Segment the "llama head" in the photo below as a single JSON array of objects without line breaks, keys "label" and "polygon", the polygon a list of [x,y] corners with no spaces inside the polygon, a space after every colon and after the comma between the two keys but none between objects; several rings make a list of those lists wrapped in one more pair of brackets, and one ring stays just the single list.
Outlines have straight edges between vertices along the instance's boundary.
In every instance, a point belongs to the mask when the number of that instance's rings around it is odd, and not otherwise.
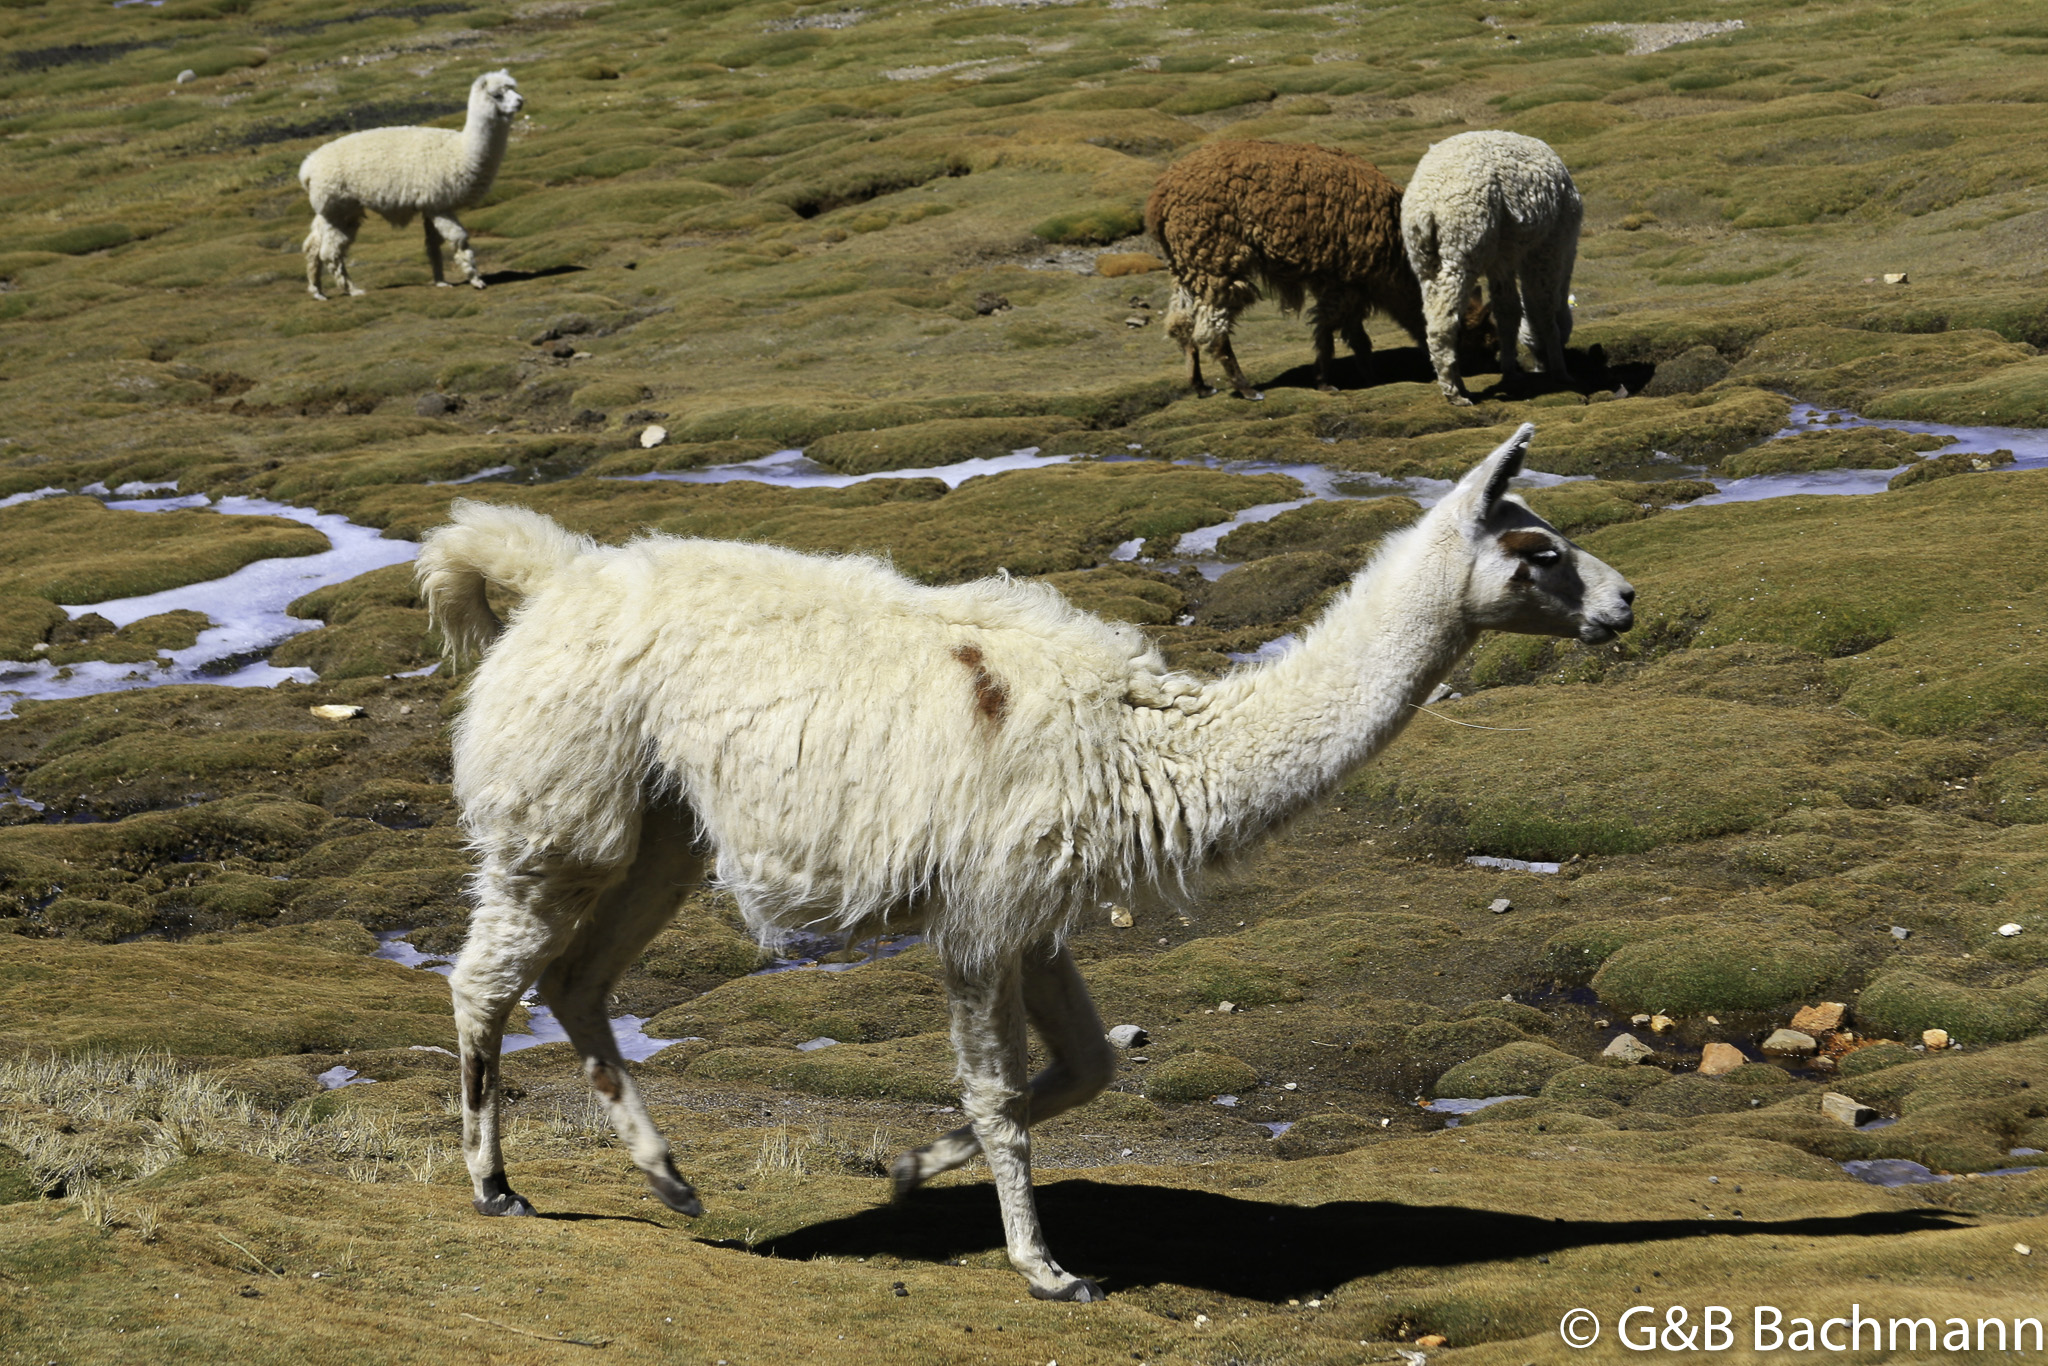
[{"label": "llama head", "polygon": [[1526,424],[1460,481],[1435,514],[1451,519],[1471,550],[1472,566],[1466,589],[1467,615],[1474,625],[1487,629],[1574,638],[1590,643],[1604,643],[1632,626],[1634,589],[1617,571],[1569,541],[1508,491],[1509,480],[1521,469],[1534,424]]},{"label": "llama head", "polygon": [[470,98],[472,110],[483,102],[486,112],[496,117],[508,120],[519,112],[523,106],[523,98],[518,90],[516,81],[506,69],[480,75],[473,83]]}]

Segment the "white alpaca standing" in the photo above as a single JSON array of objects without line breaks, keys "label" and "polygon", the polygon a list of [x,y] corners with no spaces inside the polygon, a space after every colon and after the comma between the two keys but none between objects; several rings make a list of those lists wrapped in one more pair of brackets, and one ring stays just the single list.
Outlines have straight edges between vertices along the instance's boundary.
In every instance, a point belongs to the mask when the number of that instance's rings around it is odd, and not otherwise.
[{"label": "white alpaca standing", "polygon": [[[1038,1298],[1096,1300],[1100,1286],[1060,1269],[1044,1243],[1031,1193],[1028,1128],[1096,1096],[1114,1075],[1113,1051],[1063,939],[1081,916],[1110,898],[1183,895],[1205,870],[1227,864],[1336,785],[1394,737],[1485,628],[1606,640],[1633,624],[1629,584],[1505,494],[1533,429],[1525,425],[1415,526],[1396,534],[1295,650],[1207,683],[1172,673],[1140,632],[1086,615],[1044,585],[998,580],[925,588],[866,557],[819,557],[758,545],[654,536],[603,548],[530,511],[463,501],[425,541],[417,568],[425,597],[454,651],[485,649],[454,731],[455,788],[480,865],[470,937],[451,980],[462,1050],[465,1153],[481,1213],[531,1214],[506,1181],[499,1145],[498,1054],[507,1013],[535,981],[580,1052],[622,1140],[662,1201],[689,1215],[702,1210],[637,1094],[604,1015],[606,994],[711,865],[761,935],[826,926],[857,937],[922,929],[944,968],[967,1125],[894,1163],[899,1195],[983,1152],[998,1188],[1010,1256]],[[487,581],[525,595],[503,632],[484,598]],[[1026,1020],[1042,1035],[1051,1062],[1026,1078]]]},{"label": "white alpaca standing", "polygon": [[465,126],[460,131],[425,127],[378,128],[352,134],[313,150],[300,165],[299,178],[313,205],[314,217],[304,245],[309,293],[320,300],[323,265],[351,295],[364,294],[347,275],[346,256],[367,211],[376,211],[395,227],[404,227],[416,213],[422,215],[427,253],[436,285],[445,286],[441,242],[448,240],[468,284],[483,289],[466,231],[454,216],[454,210],[476,204],[488,191],[502,162],[511,121],[524,105],[513,76],[502,70],[482,75],[472,84]]},{"label": "white alpaca standing", "polygon": [[1486,279],[1499,338],[1503,381],[1518,376],[1517,336],[1540,358],[1540,368],[1569,383],[1564,349],[1572,329],[1569,293],[1583,211],[1581,199],[1563,162],[1552,148],[1535,138],[1504,131],[1476,131],[1456,135],[1432,146],[1419,162],[1401,203],[1402,237],[1411,266],[1421,282],[1428,349],[1441,388],[1452,404],[1469,405],[1456,359],[1458,335],[1465,303],[1481,278]]}]

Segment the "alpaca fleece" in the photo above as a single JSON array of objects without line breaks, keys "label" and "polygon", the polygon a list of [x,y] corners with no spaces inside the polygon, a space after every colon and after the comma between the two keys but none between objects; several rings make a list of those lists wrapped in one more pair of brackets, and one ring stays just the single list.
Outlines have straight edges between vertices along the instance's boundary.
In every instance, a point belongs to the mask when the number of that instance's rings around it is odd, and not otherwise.
[{"label": "alpaca fleece", "polygon": [[1403,253],[1400,234],[1402,192],[1371,163],[1356,155],[1320,146],[1253,141],[1209,143],[1176,163],[1158,181],[1145,207],[1145,226],[1159,244],[1176,286],[1167,316],[1167,334],[1180,343],[1188,359],[1190,386],[1202,389],[1199,350],[1206,347],[1223,365],[1237,391],[1252,396],[1229,343],[1235,317],[1268,289],[1286,311],[1299,312],[1307,295],[1313,295],[1317,382],[1327,390],[1337,334],[1361,357],[1371,352],[1363,323],[1376,310],[1390,317],[1420,342],[1424,333],[1421,289]]},{"label": "alpaca fleece", "polygon": [[[454,648],[484,648],[454,730],[455,790],[479,865],[469,937],[450,981],[461,1043],[465,1155],[480,1213],[532,1214],[503,1172],[498,1059],[507,1014],[535,982],[575,1046],[624,1144],[662,1202],[688,1215],[703,1212],[621,1059],[604,1007],[613,982],[659,932],[709,864],[765,938],[798,927],[925,930],[944,971],[967,1124],[893,1162],[899,1196],[983,1154],[998,1191],[1010,1258],[1039,1299],[1099,1300],[1102,1287],[1053,1261],[1032,1200],[1028,1128],[1088,1101],[1115,1077],[1115,1056],[1064,938],[1078,917],[1113,897],[1172,896],[1273,833],[1391,740],[1484,628],[1609,639],[1632,624],[1629,585],[1505,494],[1533,429],[1524,426],[1414,526],[1397,533],[1293,651],[1207,683],[1169,672],[1142,633],[1083,614],[1046,586],[1000,578],[944,588],[915,584],[874,559],[807,555],[765,546],[655,536],[604,548],[529,510],[464,502],[423,543],[417,572],[432,615]],[[523,598],[502,628],[484,593],[493,583]],[[1027,1076],[1027,1019],[1045,1044],[1046,1067]]]},{"label": "alpaca fleece", "polygon": [[1567,169],[1553,148],[1534,138],[1501,130],[1463,133],[1431,146],[1418,165],[1400,209],[1402,239],[1415,275],[1420,279],[1430,356],[1441,389],[1454,404],[1467,404],[1458,358],[1462,305],[1482,278],[1486,280],[1499,339],[1499,358],[1504,381],[1518,374],[1517,336],[1540,358],[1540,368],[1569,383],[1564,349],[1572,329],[1569,294],[1584,207]]},{"label": "alpaca fleece", "polygon": [[524,105],[511,74],[503,70],[478,77],[471,87],[466,122],[462,130],[415,127],[375,129],[349,135],[314,150],[303,161],[298,173],[315,213],[305,244],[309,293],[324,300],[320,279],[327,268],[350,294],[364,293],[348,277],[345,258],[367,212],[377,212],[395,227],[404,227],[416,213],[422,216],[426,248],[436,285],[444,285],[442,241],[451,243],[467,284],[483,288],[466,231],[453,215],[456,209],[475,204],[488,192],[503,159],[511,121]]}]

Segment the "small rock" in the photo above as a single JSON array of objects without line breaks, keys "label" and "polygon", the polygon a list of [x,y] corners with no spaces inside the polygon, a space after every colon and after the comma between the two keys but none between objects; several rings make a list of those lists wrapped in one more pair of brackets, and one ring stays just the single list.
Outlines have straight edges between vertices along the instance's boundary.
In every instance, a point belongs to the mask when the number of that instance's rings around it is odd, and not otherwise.
[{"label": "small rock", "polygon": [[445,416],[457,409],[459,402],[447,395],[436,392],[423,395],[416,401],[415,410],[418,416],[432,418]]},{"label": "small rock", "polygon": [[571,359],[576,353],[576,346],[571,342],[564,340],[555,343],[545,349],[547,354],[560,359]]},{"label": "small rock", "polygon": [[1881,276],[1883,282],[1889,285],[1898,285],[1908,283],[1909,279],[1908,273],[1903,272],[1886,273]]},{"label": "small rock", "polygon": [[1227,1108],[1236,1108],[1240,1103],[1239,1096],[1224,1094],[1213,1097],[1213,1104]]},{"label": "small rock", "polygon": [[179,72],[176,78],[176,83],[182,85],[193,81],[197,79],[196,72],[192,69],[184,69]]},{"label": "small rock", "polygon": [[1603,1018],[1598,1018],[1593,1021],[1595,1028],[1606,1029],[1610,1024],[1610,1020]]},{"label": "small rock", "polygon": [[1631,1023],[1638,1026],[1647,1025],[1651,1019],[1650,1015],[1643,1013],[1638,1013],[1631,1016]]},{"label": "small rock", "polygon": [[1938,1050],[1948,1047],[1950,1043],[1950,1037],[1947,1031],[1937,1028],[1931,1028],[1923,1031],[1922,1042],[1929,1050]]},{"label": "small rock", "polygon": [[827,1036],[821,1036],[796,1045],[798,1051],[815,1051],[838,1045],[839,1041]]},{"label": "small rock", "polygon": [[1998,927],[1998,932],[2001,936],[2010,938],[2023,932],[2024,927],[2016,922],[2009,922]]},{"label": "small rock", "polygon": [[1294,1091],[1298,1090],[1298,1084],[1294,1082],[1288,1082],[1283,1084],[1282,1089],[1288,1091]]},{"label": "small rock", "polygon": [[667,429],[659,425],[650,425],[641,432],[639,443],[643,449],[650,449],[660,445],[665,442],[668,436]]},{"label": "small rock", "polygon": [[2028,1244],[2022,1243],[2017,1243],[2013,1245],[2013,1250],[2018,1254],[2024,1256],[2031,1256],[2031,1248]]},{"label": "small rock", "polygon": [[1711,1014],[1705,1017],[1706,1023],[1719,1026],[1720,1022],[1717,1016]]},{"label": "small rock", "polygon": [[1781,1028],[1774,1031],[1762,1044],[1762,1051],[1768,1054],[1798,1056],[1811,1055],[1817,1051],[1818,1044],[1810,1035],[1790,1029]]},{"label": "small rock", "polygon": [[1842,1093],[1828,1092],[1821,1097],[1820,1108],[1822,1113],[1854,1128],[1880,1116],[1876,1110]]},{"label": "small rock", "polygon": [[1489,909],[1493,914],[1503,914],[1512,910],[1513,905],[1510,899],[1505,897],[1495,898],[1490,904]]},{"label": "small rock", "polygon": [[319,719],[337,721],[363,718],[368,714],[363,706],[342,704],[322,704],[309,707],[310,713]]},{"label": "small rock", "polygon": [[908,1297],[909,1293],[904,1282],[899,1281],[892,1283],[891,1288],[893,1294],[898,1297]]},{"label": "small rock", "polygon": [[1113,928],[1131,928],[1134,924],[1133,914],[1129,908],[1118,905],[1112,905],[1109,909],[1109,921]]},{"label": "small rock", "polygon": [[976,315],[989,316],[1011,309],[1011,303],[1004,295],[991,292],[985,292],[978,296],[973,305]]},{"label": "small rock", "polygon": [[1610,1042],[1602,1052],[1601,1057],[1632,1064],[1638,1063],[1654,1055],[1654,1050],[1631,1034],[1623,1033]]},{"label": "small rock", "polygon": [[1125,317],[1124,323],[1129,328],[1136,329],[1148,326],[1150,321],[1149,317],[1135,315]]},{"label": "small rock", "polygon": [[1149,1033],[1142,1027],[1130,1024],[1123,1024],[1115,1027],[1108,1031],[1107,1038],[1116,1047],[1122,1049],[1131,1049],[1145,1046],[1149,1041]]},{"label": "small rock", "polygon": [[1442,1334],[1429,1334],[1415,1340],[1417,1347],[1426,1350],[1430,1350],[1442,1347],[1446,1344],[1447,1340]]},{"label": "small rock", "polygon": [[1813,1035],[1835,1031],[1842,1025],[1847,1015],[1848,1007],[1845,1003],[1823,1003],[1801,1008],[1795,1015],[1790,1024],[1791,1029]]},{"label": "small rock", "polygon": [[1718,1076],[1730,1073],[1746,1063],[1747,1059],[1737,1047],[1724,1042],[1715,1042],[1704,1045],[1698,1073],[1707,1076]]},{"label": "small rock", "polygon": [[1910,937],[1912,931],[1905,927],[1893,925],[1890,929],[1890,934],[1895,940],[1904,941]]},{"label": "small rock", "polygon": [[1216,1006],[1217,1013],[1224,1014],[1230,1014],[1235,1012],[1238,1008],[1234,1003],[1227,1001],[1223,1001]]},{"label": "small rock", "polygon": [[1670,1017],[1662,1014],[1652,1016],[1648,1027],[1655,1033],[1664,1033],[1672,1031],[1676,1026],[1676,1021]]}]

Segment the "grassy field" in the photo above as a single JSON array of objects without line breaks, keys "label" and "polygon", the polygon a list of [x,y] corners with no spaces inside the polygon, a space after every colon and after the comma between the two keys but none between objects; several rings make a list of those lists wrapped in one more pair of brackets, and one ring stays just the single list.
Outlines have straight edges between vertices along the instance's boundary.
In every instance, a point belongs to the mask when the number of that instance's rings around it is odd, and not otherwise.
[{"label": "grassy field", "polygon": [[[700,891],[620,984],[616,1006],[673,1044],[638,1072],[710,1212],[689,1222],[648,1200],[561,1044],[510,1056],[509,1161],[545,1218],[486,1222],[469,1212],[444,980],[373,957],[380,930],[442,955],[460,947],[467,857],[451,803],[445,725],[460,687],[420,670],[437,651],[403,565],[315,591],[292,606],[310,629],[270,654],[320,681],[254,690],[196,684],[16,705],[0,747],[0,1361],[693,1361],[1355,1363],[1419,1350],[1474,1364],[1633,1357],[1613,1336],[1628,1306],[1734,1307],[1740,1356],[1756,1304],[1807,1317],[2037,1317],[2048,1259],[2048,1173],[2004,1174],[2048,1142],[2048,472],[1980,470],[1912,432],[1825,430],[1761,446],[1802,402],[1899,422],[2048,427],[2048,19],[1982,0],[1272,4],[1183,0],[766,0],[355,7],[341,0],[0,1],[0,495],[64,492],[0,509],[0,660],[149,665],[205,628],[191,610],[116,625],[60,609],[215,579],[255,560],[321,551],[322,533],[284,518],[109,510],[86,492],[149,484],[312,507],[409,539],[443,519],[450,493],[526,504],[609,541],[649,529],[882,554],[929,583],[1010,570],[1153,633],[1176,665],[1204,672],[1303,625],[1413,503],[1316,503],[1232,534],[1220,580],[1161,564],[1180,534],[1304,492],[1295,478],[1228,462],[1317,466],[1355,481],[1455,475],[1527,419],[1535,469],[1586,477],[1530,501],[1639,587],[1640,626],[1612,646],[1490,638],[1452,681],[1458,693],[1347,789],[1198,906],[1081,927],[1073,947],[1109,1021],[1148,1029],[1107,1095],[1038,1135],[1041,1196],[1055,1253],[1112,1297],[1080,1308],[1026,1299],[978,1166],[890,1207],[886,1158],[958,1122],[935,961],[923,947],[846,972],[769,975],[727,897]],[[1237,345],[1264,402],[1186,395],[1139,207],[1173,158],[1217,137],[1313,141],[1362,153],[1401,182],[1433,141],[1495,126],[1550,140],[1585,194],[1571,387],[1472,378],[1476,407],[1445,405],[1419,348],[1393,328],[1317,393],[1306,324],[1257,306]],[[529,101],[489,199],[465,215],[489,288],[434,290],[417,230],[367,224],[352,259],[364,296],[317,303],[304,290],[299,160],[339,133],[402,122],[458,126],[469,81],[506,66]],[[1936,456],[1888,493],[1692,507],[1713,476],[1906,464]],[[905,472],[840,490],[626,481],[792,449],[842,473]],[[1756,1043],[1817,1001],[1850,1006],[1815,1066],[1760,1061]],[[1073,461],[949,485],[917,471],[1027,446]],[[1599,1060],[1633,1014],[1668,1016],[1645,1064]],[[1956,1178],[1884,1189],[1840,1164],[1889,1157]],[[1418,1100],[1518,1094],[1451,1129]],[[1591,1354],[1566,1349],[1557,1324],[1575,1306],[1607,1325]],[[1821,1111],[1834,1090],[1898,1122],[1857,1130]],[[1698,1073],[1703,1046],[1731,1040],[1751,1059],[1726,1077]],[[1560,862],[1557,875],[1472,866],[1468,855]],[[321,1086],[338,1065],[376,1084]]]}]

